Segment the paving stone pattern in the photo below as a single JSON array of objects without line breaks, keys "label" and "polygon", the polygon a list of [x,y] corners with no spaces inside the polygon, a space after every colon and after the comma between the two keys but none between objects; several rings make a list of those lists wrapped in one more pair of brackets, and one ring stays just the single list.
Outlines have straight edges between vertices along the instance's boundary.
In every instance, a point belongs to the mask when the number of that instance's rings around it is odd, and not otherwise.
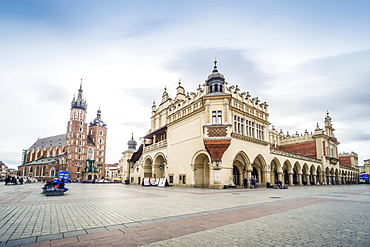
[{"label": "paving stone pattern", "polygon": [[292,187],[287,190],[268,189],[264,188],[254,189],[236,189],[216,190],[193,188],[168,187],[163,188],[116,184],[67,184],[70,189],[64,196],[50,197],[40,194],[42,183],[6,186],[0,183],[0,246],[182,246],[370,246],[370,185],[309,186]]}]

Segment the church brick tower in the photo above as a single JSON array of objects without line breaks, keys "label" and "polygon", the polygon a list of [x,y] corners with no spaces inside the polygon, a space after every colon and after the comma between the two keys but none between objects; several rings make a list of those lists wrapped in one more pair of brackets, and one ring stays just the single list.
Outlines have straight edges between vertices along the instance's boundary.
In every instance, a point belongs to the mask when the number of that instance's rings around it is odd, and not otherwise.
[{"label": "church brick tower", "polygon": [[86,180],[101,179],[104,175],[103,167],[105,162],[107,127],[101,118],[101,110],[97,110],[97,116],[89,125],[86,123],[87,103],[82,94],[82,78],[77,98],[74,97],[71,103],[71,108],[70,119],[67,125],[66,143],[67,151],[67,170],[71,172],[71,179],[81,179]]}]

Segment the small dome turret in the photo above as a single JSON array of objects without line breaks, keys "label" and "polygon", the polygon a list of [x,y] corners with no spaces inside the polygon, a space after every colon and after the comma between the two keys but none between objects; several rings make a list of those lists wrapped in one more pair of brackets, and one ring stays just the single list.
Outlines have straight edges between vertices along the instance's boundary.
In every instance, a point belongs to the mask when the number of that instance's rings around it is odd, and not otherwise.
[{"label": "small dome turret", "polygon": [[101,113],[100,106],[97,112],[97,116],[92,122],[91,121],[89,125],[90,127],[93,126],[98,126],[105,127],[105,129],[107,125],[105,124],[101,118]]},{"label": "small dome turret", "polygon": [[223,74],[218,71],[217,65],[217,61],[215,59],[214,64],[214,68],[212,72],[207,78],[206,83],[208,87],[208,93],[215,93],[224,92],[224,90],[225,78]]},{"label": "small dome turret", "polygon": [[225,79],[224,75],[218,71],[217,65],[217,61],[215,59],[214,64],[214,68],[211,74],[209,74],[206,81],[208,82],[209,80],[214,79],[220,79],[224,81]]},{"label": "small dome turret", "polygon": [[128,148],[127,152],[128,151],[132,151],[135,152],[136,150],[137,142],[133,139],[133,135],[132,133],[132,138],[127,142]]}]

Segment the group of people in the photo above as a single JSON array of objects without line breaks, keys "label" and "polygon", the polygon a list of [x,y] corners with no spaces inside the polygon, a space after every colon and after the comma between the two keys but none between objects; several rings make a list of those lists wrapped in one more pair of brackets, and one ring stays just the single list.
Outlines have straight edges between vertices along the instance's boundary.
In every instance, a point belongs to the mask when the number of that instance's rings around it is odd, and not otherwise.
[{"label": "group of people", "polygon": [[43,188],[41,189],[43,190],[42,193],[46,193],[48,189],[49,190],[63,190],[65,192],[69,191],[67,190],[69,189],[65,187],[65,183],[64,179],[59,179],[55,180],[51,179],[46,181]]},{"label": "group of people", "polygon": [[24,182],[24,181],[23,177],[10,176],[10,175],[6,177],[5,180],[5,185],[9,185],[8,184],[12,185],[23,184]]},{"label": "group of people", "polygon": [[[251,189],[255,189],[257,187],[258,183],[258,182],[257,178],[253,177],[251,177],[250,180],[250,187]],[[248,184],[249,180],[246,178],[243,179],[243,184],[244,188],[248,188]]]}]

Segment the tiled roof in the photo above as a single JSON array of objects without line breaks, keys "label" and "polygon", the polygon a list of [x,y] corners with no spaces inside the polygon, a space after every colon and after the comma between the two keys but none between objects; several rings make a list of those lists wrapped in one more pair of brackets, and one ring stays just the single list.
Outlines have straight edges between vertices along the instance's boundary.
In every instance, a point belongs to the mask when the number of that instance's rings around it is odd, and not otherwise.
[{"label": "tiled roof", "polygon": [[39,139],[28,149],[29,151],[35,149],[41,148],[45,148],[59,146],[65,145],[66,139],[66,134],[60,134],[62,135],[58,135]]},{"label": "tiled roof", "polygon": [[54,162],[59,160],[59,157],[47,157],[49,158],[44,158],[33,161],[29,163],[23,165],[31,165],[42,164],[46,164]]}]

